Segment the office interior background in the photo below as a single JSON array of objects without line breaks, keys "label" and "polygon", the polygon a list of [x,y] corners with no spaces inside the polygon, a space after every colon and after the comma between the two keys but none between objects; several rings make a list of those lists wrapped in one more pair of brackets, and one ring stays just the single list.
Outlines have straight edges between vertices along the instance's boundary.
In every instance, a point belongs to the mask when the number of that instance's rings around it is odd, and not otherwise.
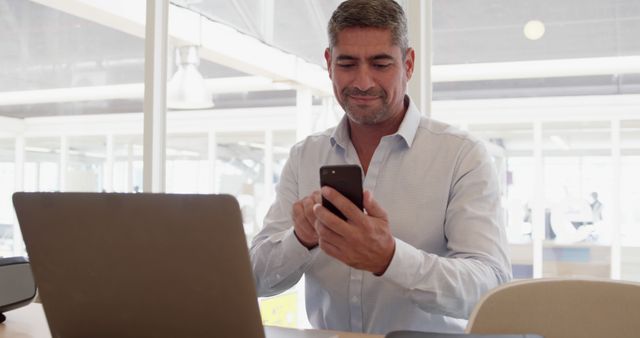
[{"label": "office interior background", "polygon": [[[262,218],[273,200],[280,172],[292,145],[309,134],[330,127],[343,115],[334,98],[323,59],[327,22],[339,0],[171,0],[168,6],[168,45],[154,57],[166,57],[167,102],[166,132],[159,136],[163,143],[145,142],[145,86],[158,79],[144,69],[154,59],[145,50],[148,3],[142,0],[0,0],[0,256],[26,255],[11,202],[13,191],[143,192],[145,163],[144,152],[158,144],[165,144],[161,190],[171,193],[227,193],[235,196],[241,204],[248,241],[262,227]],[[423,97],[417,100],[432,118],[448,122],[483,139],[492,153],[501,179],[502,202],[515,278],[587,276],[640,281],[640,0],[408,0],[400,1],[409,15],[412,39],[424,61],[411,87]],[[265,323],[292,326],[306,326],[301,284],[280,296],[260,300]]]}]

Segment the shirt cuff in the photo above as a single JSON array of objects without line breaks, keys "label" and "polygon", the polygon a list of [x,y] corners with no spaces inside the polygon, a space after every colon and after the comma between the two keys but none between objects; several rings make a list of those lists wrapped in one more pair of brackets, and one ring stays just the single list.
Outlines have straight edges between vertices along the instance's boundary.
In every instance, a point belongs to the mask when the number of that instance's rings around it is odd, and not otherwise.
[{"label": "shirt cuff", "polygon": [[407,289],[412,289],[415,282],[419,278],[418,274],[421,266],[425,258],[422,252],[409,244],[399,239],[395,238],[395,251],[391,261],[386,271],[381,277],[391,281]]},{"label": "shirt cuff", "polygon": [[284,250],[283,250],[291,261],[296,262],[304,262],[311,258],[318,249],[318,245],[310,250],[308,249],[299,241],[294,232],[294,228],[292,227],[283,233],[280,240]]}]

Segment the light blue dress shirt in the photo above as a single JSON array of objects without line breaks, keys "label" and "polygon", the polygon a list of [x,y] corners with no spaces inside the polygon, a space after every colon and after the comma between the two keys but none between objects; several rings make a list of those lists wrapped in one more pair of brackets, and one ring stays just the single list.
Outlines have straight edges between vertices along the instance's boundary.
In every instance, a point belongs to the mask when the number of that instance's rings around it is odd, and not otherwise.
[{"label": "light blue dress shirt", "polygon": [[253,240],[250,251],[258,294],[262,296],[275,295],[288,289],[305,276],[306,306],[310,323],[316,328],[383,334],[393,330],[417,330],[461,333],[475,304],[486,291],[512,279],[510,263],[506,253],[506,240],[501,213],[497,177],[492,160],[482,142],[446,124],[423,117],[413,104],[409,102],[409,107],[397,133],[382,138],[373,156],[363,184],[388,214],[391,232],[395,238],[396,250],[387,271],[381,276],[352,268],[329,256],[317,247],[308,251],[293,234],[292,204],[319,189],[319,169],[322,165],[339,164],[360,164],[358,156],[350,140],[346,115],[336,127],[307,138],[293,147],[277,188],[277,196],[264,221],[264,227]]}]

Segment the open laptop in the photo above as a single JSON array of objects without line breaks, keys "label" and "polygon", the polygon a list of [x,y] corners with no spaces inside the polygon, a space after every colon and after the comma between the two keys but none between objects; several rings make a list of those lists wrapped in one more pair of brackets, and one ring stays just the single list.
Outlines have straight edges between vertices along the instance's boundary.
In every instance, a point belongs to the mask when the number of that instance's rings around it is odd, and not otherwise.
[{"label": "open laptop", "polygon": [[241,337],[264,338],[240,210],[237,201],[230,195],[115,194],[109,193],[15,193],[13,200],[52,337]]}]

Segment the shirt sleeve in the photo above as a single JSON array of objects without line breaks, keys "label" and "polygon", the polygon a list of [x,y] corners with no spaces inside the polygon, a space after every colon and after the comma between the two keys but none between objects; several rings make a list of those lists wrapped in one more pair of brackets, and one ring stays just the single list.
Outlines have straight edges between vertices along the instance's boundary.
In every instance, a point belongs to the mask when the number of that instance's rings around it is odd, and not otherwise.
[{"label": "shirt sleeve", "polygon": [[265,217],[263,229],[254,237],[250,249],[250,255],[258,296],[262,297],[274,295],[285,291],[296,284],[310,265],[314,256],[317,255],[318,249],[309,250],[299,242],[293,231],[292,206],[299,198],[297,180],[297,147],[294,147],[284,168],[277,188],[276,199]]},{"label": "shirt sleeve", "polygon": [[458,318],[468,318],[475,305],[486,291],[512,279],[511,268],[506,251],[507,244],[499,198],[499,189],[496,171],[492,160],[482,143],[476,142],[466,152],[462,151],[455,169],[449,194],[444,227],[448,252],[445,257],[420,250],[397,238],[395,240],[396,248],[390,264],[382,277],[403,288],[414,303],[425,311]]}]

